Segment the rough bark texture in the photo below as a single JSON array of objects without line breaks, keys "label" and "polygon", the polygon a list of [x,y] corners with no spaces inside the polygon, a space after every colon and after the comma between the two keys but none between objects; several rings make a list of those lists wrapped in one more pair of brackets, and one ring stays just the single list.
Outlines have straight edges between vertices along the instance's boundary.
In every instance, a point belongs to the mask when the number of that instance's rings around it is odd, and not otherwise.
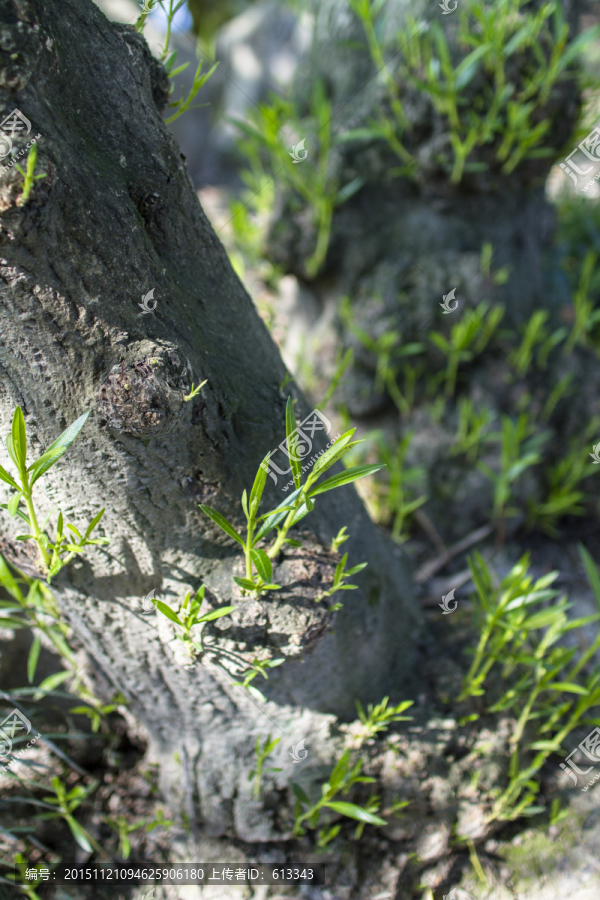
[{"label": "rough bark texture", "polygon": [[[75,447],[43,480],[42,510],[56,500],[68,520],[81,525],[105,506],[104,531],[112,545],[64,571],[54,584],[60,607],[87,649],[97,672],[129,699],[131,711],[146,727],[172,797],[193,790],[198,816],[210,829],[228,829],[246,839],[265,839],[273,835],[273,819],[252,799],[248,778],[256,735],[280,735],[281,765],[289,764],[288,748],[304,737],[310,750],[306,766],[291,768],[296,780],[309,780],[332,750],[326,741],[331,714],[354,717],[354,698],[378,699],[387,691],[396,696],[413,660],[413,631],[419,623],[402,554],[372,525],[352,489],[327,495],[307,522],[323,547],[344,523],[353,537],[345,546],[352,562],[370,562],[360,590],[343,593],[344,609],[334,617],[312,599],[319,588],[330,584],[332,559],[316,545],[289,554],[280,564],[292,586],[257,603],[232,593],[230,577],[240,554],[197,509],[206,501],[240,524],[239,498],[266,452],[282,441],[285,398],[279,387],[286,373],[279,354],[201,209],[176,146],[161,118],[168,79],[132,27],[111,25],[89,0],[66,0],[57,6],[41,0],[0,0],[1,118],[19,107],[39,134],[37,171],[46,173],[23,208],[16,203],[23,181],[13,166],[0,180],[1,295],[0,300],[0,428],[5,435],[16,403],[25,411],[32,459],[86,408],[94,411]],[[270,700],[262,709],[213,664],[184,668],[168,621],[144,614],[138,600],[151,590],[173,605],[204,581],[210,606],[238,603],[233,623],[213,630],[249,656],[286,656],[265,688]],[[15,558],[14,522],[2,518],[3,547]],[[208,380],[200,399],[185,404],[182,398],[192,381]],[[151,315],[139,311],[140,298],[153,288],[157,307]],[[184,782],[185,754],[191,762],[192,786]],[[290,766],[277,777],[280,789],[289,781]],[[309,412],[301,396],[298,409]]]}]

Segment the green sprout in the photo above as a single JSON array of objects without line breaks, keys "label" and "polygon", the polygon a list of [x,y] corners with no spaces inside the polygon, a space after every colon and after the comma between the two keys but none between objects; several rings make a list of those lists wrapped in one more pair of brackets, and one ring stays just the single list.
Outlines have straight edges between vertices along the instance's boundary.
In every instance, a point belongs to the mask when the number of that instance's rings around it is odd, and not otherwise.
[{"label": "green sprout", "polygon": [[[356,429],[351,429],[342,435],[318,458],[303,485],[301,459],[299,455],[299,442],[292,400],[288,398],[286,408],[286,441],[295,487],[295,491],[273,510],[259,516],[258,511],[266,481],[270,452],[259,466],[249,498],[245,489],[240,502],[246,519],[246,534],[245,539],[221,513],[204,504],[199,505],[202,511],[230,537],[240,544],[243,550],[246,564],[245,578],[233,577],[243,591],[258,593],[279,589],[279,585],[273,584],[272,560],[276,558],[285,544],[299,545],[287,536],[291,528],[314,509],[316,496],[356,481],[381,469],[382,465],[363,465],[350,468],[317,483],[324,473],[342,459],[349,450],[361,442],[351,440]],[[277,536],[267,551],[256,546],[276,528]]]},{"label": "green sprout", "polygon": [[266,759],[280,742],[282,738],[271,739],[271,734],[265,739],[262,748],[260,745],[260,737],[256,738],[255,748],[256,756],[256,763],[255,768],[248,774],[248,781],[254,780],[254,795],[257,796],[260,792],[262,775],[268,773],[279,773],[283,768],[271,767],[265,767],[264,763]]},{"label": "green sprout", "polygon": [[81,804],[98,786],[98,782],[94,781],[88,786],[77,785],[68,791],[60,778],[57,776],[52,778],[51,784],[54,795],[43,797],[43,803],[37,800],[35,804],[55,810],[47,813],[39,814],[38,819],[43,820],[49,820],[61,818],[66,822],[77,844],[85,851],[90,853],[94,850],[99,853],[103,853],[102,849],[92,837],[74,818],[73,813]]},{"label": "green sprout", "polygon": [[499,471],[495,473],[486,463],[478,462],[476,467],[491,480],[494,486],[493,515],[498,527],[498,535],[500,542],[503,538],[506,517],[518,515],[518,509],[507,506],[512,494],[512,486],[526,469],[541,462],[541,449],[550,436],[550,431],[535,434],[527,413],[521,413],[515,422],[507,415],[502,417],[501,431],[489,435],[489,439],[499,441],[501,449]]},{"label": "green sprout", "polygon": [[454,442],[450,450],[452,456],[462,453],[466,454],[467,460],[472,464],[476,461],[481,441],[485,439],[486,429],[494,416],[494,412],[484,406],[480,412],[476,411],[472,398],[461,398],[458,403],[458,427]]},{"label": "green sprout", "polygon": [[395,706],[387,707],[389,697],[385,696],[381,703],[374,705],[369,703],[366,713],[361,703],[357,700],[356,705],[359,718],[363,726],[363,731],[361,735],[361,743],[369,739],[374,737],[381,732],[386,731],[391,723],[402,721],[410,721],[412,717],[403,716],[402,713],[411,706],[413,705],[413,701],[404,701]]},{"label": "green sprout", "polygon": [[[597,667],[583,674],[600,647],[600,629],[594,641],[582,650],[564,641],[566,633],[600,620],[600,612],[569,621],[567,598],[551,587],[559,572],[551,572],[534,581],[529,572],[529,557],[526,553],[497,586],[484,559],[476,551],[469,562],[475,588],[475,619],[480,635],[459,701],[492,695],[486,705],[488,713],[509,712],[516,720],[510,738],[511,753],[507,786],[496,798],[487,820],[513,820],[521,816],[535,815],[544,809],[534,803],[540,787],[538,774],[550,755],[561,752],[563,743],[573,730],[581,725],[598,724],[598,718],[589,718],[589,710],[600,705],[600,672]],[[600,611],[600,575],[586,548],[580,547],[580,553]],[[531,612],[531,606],[545,605],[536,612]],[[471,721],[479,717],[477,713],[467,718]]]},{"label": "green sprout", "polygon": [[[167,23],[163,49],[159,59],[164,65],[170,80],[188,68],[189,62],[174,68],[177,56],[177,51],[170,51],[169,47],[173,21],[176,14],[185,4],[185,0],[168,0],[168,7],[163,6],[167,0],[149,0],[147,10],[143,10],[136,23],[135,28],[136,32],[143,32],[148,14],[160,3],[166,15]],[[176,120],[189,109],[198,108],[209,104],[191,105],[200,90],[213,74],[218,65],[216,62],[207,73],[202,74],[202,59],[198,65],[194,78],[187,97],[182,96],[179,100],[169,103],[169,107],[176,109],[175,113],[165,120],[165,124],[169,124]]]},{"label": "green sprout", "polygon": [[504,307],[498,304],[491,308],[487,301],[483,301],[470,313],[466,313],[460,321],[453,325],[449,338],[445,337],[437,331],[430,332],[430,339],[448,357],[445,377],[446,396],[450,398],[454,394],[459,363],[471,361],[476,355],[481,353],[489,341],[504,315]]},{"label": "green sprout", "polygon": [[123,860],[127,860],[131,853],[131,844],[129,838],[130,834],[142,828],[145,828],[148,824],[146,820],[135,823],[131,823],[126,816],[115,816],[113,817],[103,817],[103,820],[117,833],[119,842],[119,854]]},{"label": "green sprout", "polygon": [[196,388],[192,381],[192,386],[189,394],[183,396],[184,401],[187,402],[191,400],[196,397],[199,393],[202,387],[207,383],[207,379],[206,379],[200,383]]},{"label": "green sprout", "polygon": [[[379,810],[379,798],[375,796],[370,798],[365,808],[352,803],[333,799],[340,793],[347,794],[355,783],[373,783],[375,779],[360,774],[364,763],[360,758],[350,770],[350,751],[345,751],[321,788],[321,798],[313,804],[300,785],[293,783],[292,788],[296,797],[295,818],[292,835],[294,837],[304,836],[306,825],[314,830],[318,826],[322,811],[329,810],[359,822],[355,834],[356,839],[359,839],[366,824],[384,826],[387,822],[374,814]],[[336,825],[330,828],[321,829],[318,838],[318,845],[323,848],[340,832],[340,826]]]},{"label": "green sprout", "polygon": [[17,205],[22,206],[26,203],[29,197],[35,181],[47,177],[45,173],[36,175],[34,174],[37,160],[37,144],[34,144],[28,152],[25,172],[22,167],[15,163],[16,168],[24,178],[22,195],[17,199]]},{"label": "green sprout", "polygon": [[[154,604],[157,610],[181,629],[176,635],[178,639],[184,643],[192,655],[203,652],[204,648],[202,642],[202,632],[206,623],[212,621],[229,614],[235,610],[236,606],[226,606],[201,615],[200,612],[206,589],[203,584],[194,595],[188,591],[177,615],[174,610],[162,601],[155,599]],[[192,634],[194,627],[196,631]]]},{"label": "green sprout", "polygon": [[[63,432],[37,460],[27,466],[27,443],[25,422],[21,408],[17,406],[13,416],[11,432],[5,440],[8,453],[18,472],[17,481],[0,464],[0,478],[14,490],[7,504],[0,504],[12,518],[18,517],[28,525],[28,533],[17,536],[17,540],[26,541],[33,540],[37,545],[42,567],[48,581],[76,556],[83,554],[86,547],[109,544],[108,538],[92,538],[92,533],[104,515],[104,508],[92,519],[83,536],[74,524],[67,523],[66,528],[72,535],[65,534],[63,515],[59,510],[54,541],[45,531],[53,511],[48,514],[40,526],[38,520],[33,499],[33,486],[60,459],[75,440],[84,426],[90,413],[85,413]],[[21,501],[26,505],[27,513],[19,508]]]}]

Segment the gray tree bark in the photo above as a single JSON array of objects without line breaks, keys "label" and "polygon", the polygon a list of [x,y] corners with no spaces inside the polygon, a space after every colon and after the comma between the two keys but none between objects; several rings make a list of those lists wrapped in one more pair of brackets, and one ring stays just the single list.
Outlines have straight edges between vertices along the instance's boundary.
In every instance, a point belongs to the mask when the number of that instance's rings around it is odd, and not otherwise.
[{"label": "gray tree bark", "polygon": [[[0,429],[6,435],[15,405],[22,405],[28,429],[31,460],[88,408],[93,412],[77,443],[43,480],[42,512],[59,503],[68,521],[81,525],[106,506],[102,526],[111,546],[67,567],[52,584],[61,609],[90,656],[90,669],[128,699],[131,711],[144,726],[174,804],[190,790],[182,762],[189,759],[196,818],[212,831],[225,830],[247,840],[265,840],[286,830],[273,809],[252,798],[249,777],[257,734],[282,737],[277,787],[285,788],[291,775],[307,784],[333,756],[329,725],[337,716],[354,718],[354,698],[379,699],[386,692],[399,700],[414,659],[414,633],[421,622],[411,596],[411,583],[404,557],[370,521],[353,489],[326,494],[304,524],[313,531],[303,550],[286,553],[275,570],[286,588],[259,601],[242,598],[230,579],[239,564],[238,549],[199,512],[198,502],[208,502],[241,526],[240,494],[251,483],[261,458],[283,440],[285,397],[279,387],[286,373],[278,351],[199,205],[180,154],[159,113],[167,99],[167,77],[133,27],[111,25],[89,0],[65,0],[59,6],[41,0],[0,0],[1,118],[18,107],[39,134],[37,172],[44,173],[24,207],[17,204],[23,181],[14,166],[0,177],[1,294],[0,299]],[[211,661],[185,668],[169,620],[145,614],[138,601],[151,590],[173,607],[204,582],[210,607],[236,603],[232,620],[221,619],[210,632],[226,648],[238,650],[249,661],[257,656],[286,658],[264,686],[267,704],[257,703]],[[314,595],[330,585],[333,560],[324,548],[343,524],[349,529],[349,562],[369,561],[358,591],[343,593],[344,608],[333,617]],[[33,572],[35,563],[14,540],[14,522],[2,515],[0,530],[4,555]],[[286,751],[304,737],[309,753],[305,766],[292,766]],[[140,311],[140,298],[153,288],[157,306],[151,315]],[[182,401],[192,381],[208,380],[198,399]],[[270,504],[282,500],[269,481]],[[297,391],[302,419],[310,409]],[[14,147],[24,148],[28,136],[19,135]]]}]

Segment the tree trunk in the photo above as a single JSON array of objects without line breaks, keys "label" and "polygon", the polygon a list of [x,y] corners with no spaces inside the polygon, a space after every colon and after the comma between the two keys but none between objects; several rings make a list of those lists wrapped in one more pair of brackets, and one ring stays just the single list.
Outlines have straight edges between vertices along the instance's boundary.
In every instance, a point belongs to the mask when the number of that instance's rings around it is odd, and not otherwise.
[{"label": "tree trunk", "polygon": [[[420,622],[404,557],[369,520],[353,488],[325,494],[304,524],[315,531],[303,549],[287,552],[274,573],[287,588],[256,601],[242,597],[231,581],[241,554],[197,508],[206,501],[241,526],[240,494],[251,485],[259,463],[284,438],[284,367],[275,346],[198,203],[179,152],[161,117],[168,90],[167,77],[133,27],[110,24],[89,0],[66,0],[57,7],[42,0],[2,0],[2,119],[18,107],[38,134],[37,180],[27,204],[18,206],[23,180],[13,165],[0,179],[2,261],[0,420],[5,435],[16,404],[24,409],[32,460],[87,408],[93,412],[77,443],[43,480],[42,513],[55,502],[78,527],[106,506],[103,528],[111,546],[67,567],[52,584],[61,610],[90,655],[92,667],[128,699],[131,711],[146,728],[172,799],[188,791],[183,763],[189,758],[197,819],[213,830],[225,830],[249,841],[272,838],[279,822],[253,798],[249,778],[257,735],[280,736],[278,788],[287,786],[291,774],[306,784],[333,755],[328,726],[336,716],[354,718],[354,699],[398,698],[414,658],[414,633]],[[266,704],[256,702],[212,661],[185,668],[169,620],[145,614],[139,599],[152,590],[173,607],[204,582],[210,607],[236,603],[232,618],[219,620],[211,630],[225,648],[238,650],[247,660],[277,656],[286,659],[265,684]],[[358,590],[342,594],[343,609],[333,615],[313,597],[331,582],[332,557],[324,548],[343,524],[347,526],[349,563],[369,562]],[[27,567],[11,521],[3,515],[1,528],[5,555]],[[287,751],[304,737],[309,753],[304,767],[291,764]],[[192,382],[208,381],[194,402],[182,401]],[[153,288],[156,307],[151,314],[140,310],[140,300]],[[267,503],[278,503],[285,495],[269,481]],[[303,420],[310,409],[296,391]],[[13,139],[16,149],[26,146],[25,134]]]}]

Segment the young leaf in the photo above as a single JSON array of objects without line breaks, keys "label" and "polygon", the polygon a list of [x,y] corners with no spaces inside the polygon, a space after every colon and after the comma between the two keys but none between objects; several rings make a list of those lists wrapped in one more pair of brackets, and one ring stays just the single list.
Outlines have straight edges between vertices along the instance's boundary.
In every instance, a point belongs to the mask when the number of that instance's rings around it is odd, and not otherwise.
[{"label": "young leaf", "polygon": [[345,576],[350,576],[355,574],[360,571],[361,571],[369,565],[366,561],[362,563],[358,564],[345,572]]},{"label": "young leaf", "polygon": [[50,446],[40,458],[30,465],[27,471],[31,473],[31,478],[30,482],[31,486],[63,456],[66,451],[75,440],[85,424],[92,410],[88,410],[66,429]]},{"label": "young leaf", "polygon": [[363,465],[350,468],[340,473],[329,478],[309,491],[309,497],[311,498],[325,492],[355,481],[368,475],[375,473],[385,466],[382,464],[373,464],[369,465]]},{"label": "young leaf", "polygon": [[250,555],[259,575],[264,582],[271,582],[272,578],[272,566],[271,561],[264,550],[256,549],[250,550]]},{"label": "young leaf", "polygon": [[227,606],[205,614],[198,618],[197,623],[210,621],[229,614],[237,608],[234,606]]},{"label": "young leaf", "polygon": [[339,801],[325,803],[324,805],[345,816],[363,822],[379,826],[385,826],[387,822],[362,808],[351,803]]},{"label": "young leaf", "polygon": [[335,792],[343,782],[348,770],[350,758],[350,753],[347,749],[340,758],[329,777],[329,783],[332,791]]},{"label": "young leaf", "polygon": [[546,690],[551,690],[572,693],[584,696],[588,696],[589,691],[582,686],[574,683],[560,682],[554,682],[546,686]]},{"label": "young leaf", "polygon": [[64,670],[49,676],[41,682],[37,689],[34,699],[38,699],[44,693],[50,692],[65,681],[73,676],[73,672],[71,671]]},{"label": "young leaf", "polygon": [[247,492],[245,488],[241,498],[241,504],[247,520],[249,518],[249,514],[247,496]]},{"label": "young leaf", "polygon": [[17,490],[20,490],[19,486],[9,473],[0,465],[0,479],[9,485]]},{"label": "young leaf", "polygon": [[244,542],[242,538],[228,520],[218,512],[205,504],[200,504],[201,510],[210,518],[227,534],[243,546],[244,546]]},{"label": "young leaf", "polygon": [[249,579],[241,578],[233,576],[233,580],[244,590],[252,591],[256,590],[257,585]]},{"label": "young leaf", "polygon": [[26,455],[27,449],[25,423],[23,413],[19,405],[14,411],[11,430],[11,442],[12,452],[14,455],[13,460],[17,466],[20,472],[25,470],[26,464]]},{"label": "young leaf", "polygon": [[579,544],[579,552],[584,565],[589,582],[594,594],[599,610],[600,608],[600,575],[597,567],[587,549],[581,544]]},{"label": "young leaf", "polygon": [[3,557],[0,554],[0,585],[12,596],[23,604],[23,597],[20,589]]},{"label": "young leaf", "polygon": [[104,515],[105,510],[104,508],[92,519],[87,528],[84,536],[84,540],[88,538],[92,533],[97,526]]},{"label": "young leaf", "polygon": [[83,830],[72,816],[67,816],[67,822],[75,840],[80,847],[85,851],[89,853],[92,853],[92,848],[86,835]]},{"label": "young leaf", "polygon": [[33,641],[29,652],[27,666],[27,675],[29,683],[33,683],[39,657],[41,646],[41,636],[37,635]]},{"label": "young leaf", "polygon": [[7,505],[7,509],[9,514],[11,518],[16,516],[17,510],[21,497],[21,493],[17,492],[12,495],[9,500]]},{"label": "young leaf", "polygon": [[311,475],[315,476],[319,473],[324,471],[331,467],[340,456],[358,442],[353,442],[350,444],[351,438],[356,429],[351,429],[339,437],[330,448],[327,449],[323,455],[319,457],[314,466]]},{"label": "young leaf", "polygon": [[260,504],[268,472],[268,464],[270,457],[270,451],[268,452],[260,465],[255,477],[254,483],[250,495],[250,509],[257,510]]},{"label": "young leaf", "polygon": [[263,523],[257,532],[254,539],[254,543],[256,543],[286,518],[288,510],[293,506],[300,493],[301,489],[297,489],[288,497],[274,510],[265,516]]},{"label": "young leaf", "polygon": [[293,792],[300,802],[310,807],[310,801],[307,795],[300,785],[292,782],[292,788]]},{"label": "young leaf", "polygon": [[168,605],[161,601],[157,600],[155,603],[156,608],[164,615],[176,624],[182,627],[184,626],[176,614]]}]

